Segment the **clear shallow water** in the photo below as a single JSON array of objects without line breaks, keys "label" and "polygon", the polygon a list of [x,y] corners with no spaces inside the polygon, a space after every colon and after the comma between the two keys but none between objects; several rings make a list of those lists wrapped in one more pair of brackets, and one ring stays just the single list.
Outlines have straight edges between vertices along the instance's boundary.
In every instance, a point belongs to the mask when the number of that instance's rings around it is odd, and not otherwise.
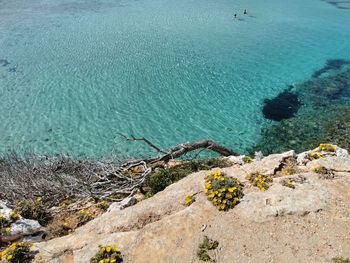
[{"label": "clear shallow water", "polygon": [[[56,1],[22,0],[6,1],[0,0],[0,59],[6,59],[10,64],[0,67],[0,152],[12,149],[19,151],[30,150],[39,153],[67,153],[95,157],[108,155],[118,152],[135,155],[148,149],[140,143],[126,143],[116,134],[120,132],[129,135],[144,136],[165,147],[187,141],[210,138],[242,152],[259,140],[260,128],[271,123],[263,118],[261,110],[263,100],[276,95],[288,85],[305,81],[330,58],[350,59],[350,10],[342,9],[321,0],[268,1],[244,0],[200,0],[148,0]],[[234,12],[239,13],[240,20],[233,21]],[[246,7],[251,16],[245,16],[241,14]]]}]

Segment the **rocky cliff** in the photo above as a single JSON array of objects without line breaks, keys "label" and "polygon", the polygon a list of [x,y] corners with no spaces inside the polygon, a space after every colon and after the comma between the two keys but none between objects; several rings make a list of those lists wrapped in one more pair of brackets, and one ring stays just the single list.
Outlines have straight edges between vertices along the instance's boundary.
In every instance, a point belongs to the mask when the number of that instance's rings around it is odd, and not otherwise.
[{"label": "rocky cliff", "polygon": [[[293,151],[250,160],[239,157],[229,157],[233,166],[220,170],[228,176],[235,177],[244,184],[244,196],[234,208],[227,211],[219,211],[208,198],[204,190],[206,171],[195,173],[170,186],[153,197],[121,210],[118,204],[112,206],[109,211],[78,229],[70,235],[45,242],[35,244],[34,248],[39,251],[34,261],[54,263],[87,262],[99,251],[98,244],[105,244],[117,245],[123,256],[124,262],[145,263],[163,263],[200,262],[197,253],[205,235],[219,243],[218,247],[208,252],[212,260],[218,262],[331,262],[333,258],[340,256],[350,257],[350,157],[347,151],[337,148],[333,150],[321,149],[296,155]],[[247,179],[248,174],[260,173],[269,176],[273,179],[266,191],[262,191]],[[185,196],[189,194],[195,194],[195,201],[189,206],[184,204]]]}]

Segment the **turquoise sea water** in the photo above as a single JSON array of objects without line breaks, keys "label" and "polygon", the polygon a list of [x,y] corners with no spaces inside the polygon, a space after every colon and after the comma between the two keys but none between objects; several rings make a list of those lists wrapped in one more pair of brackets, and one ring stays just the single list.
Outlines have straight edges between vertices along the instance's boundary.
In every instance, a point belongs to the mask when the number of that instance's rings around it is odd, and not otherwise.
[{"label": "turquoise sea water", "polygon": [[[18,0],[8,1],[0,0],[0,152],[14,149],[20,151],[30,150],[39,153],[67,153],[78,156],[107,156],[114,153],[139,155],[148,149],[138,142],[125,142],[117,133],[146,137],[164,147],[188,141],[210,138],[241,152],[258,142],[261,127],[271,124],[261,115],[262,100],[275,96],[289,85],[309,79],[313,72],[323,67],[328,58],[350,59],[350,11],[344,2],[342,8],[320,0],[295,0],[291,1],[273,0],[160,0]],[[248,9],[248,16],[243,15],[243,9]],[[238,19],[233,19],[233,13],[238,13]]]}]

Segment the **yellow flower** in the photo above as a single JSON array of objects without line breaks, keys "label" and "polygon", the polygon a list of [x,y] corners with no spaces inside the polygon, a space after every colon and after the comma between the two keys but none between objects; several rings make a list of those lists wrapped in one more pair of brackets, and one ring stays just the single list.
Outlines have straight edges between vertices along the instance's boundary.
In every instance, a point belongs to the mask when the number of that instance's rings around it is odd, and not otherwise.
[{"label": "yellow flower", "polygon": [[7,260],[11,260],[13,257],[14,256],[10,255],[7,257]]},{"label": "yellow flower", "polygon": [[110,263],[115,263],[116,261],[116,259],[111,259]]},{"label": "yellow flower", "polygon": [[104,263],[105,261],[103,259],[98,262],[100,263]]},{"label": "yellow flower", "polygon": [[16,248],[16,243],[14,243],[9,246],[9,247],[11,250],[15,250]]},{"label": "yellow flower", "polygon": [[102,247],[100,251],[100,253],[104,253],[106,249],[105,247]]},{"label": "yellow flower", "polygon": [[10,232],[11,230],[11,228],[10,227],[6,227],[5,230],[5,232]]},{"label": "yellow flower", "polygon": [[109,254],[110,253],[112,249],[110,249],[112,248],[108,246],[106,250]]},{"label": "yellow flower", "polygon": [[116,246],[113,247],[113,252],[117,252],[118,251],[118,247]]},{"label": "yellow flower", "polygon": [[236,190],[236,187],[231,187],[227,189],[229,190],[228,191],[232,193],[233,192]]}]

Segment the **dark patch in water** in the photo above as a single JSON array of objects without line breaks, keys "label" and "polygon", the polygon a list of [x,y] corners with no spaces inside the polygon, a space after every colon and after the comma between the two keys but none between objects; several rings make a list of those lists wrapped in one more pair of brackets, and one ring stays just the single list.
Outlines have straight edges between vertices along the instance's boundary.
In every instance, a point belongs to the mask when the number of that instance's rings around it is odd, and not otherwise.
[{"label": "dark patch in water", "polygon": [[10,64],[8,61],[9,60],[3,59],[0,58],[0,66],[5,67]]},{"label": "dark patch in water", "polygon": [[276,121],[280,121],[284,119],[288,119],[294,116],[294,115],[299,109],[301,105],[300,101],[299,100],[298,95],[290,91],[291,87],[290,88],[282,92],[272,99],[265,99],[264,104],[262,111],[265,118],[268,119]]},{"label": "dark patch in water", "polygon": [[13,73],[17,72],[17,68],[15,67],[11,67],[13,68],[9,68],[8,71],[12,73]]},{"label": "dark patch in water", "polygon": [[[304,106],[299,109],[298,114],[292,118],[286,119],[265,127],[263,126],[261,137],[258,143],[247,151],[252,154],[256,151],[261,151],[265,154],[283,152],[292,149],[299,152],[314,148],[320,143],[334,143],[350,151],[350,68],[342,68],[339,70],[335,70],[321,78],[313,78],[295,86],[293,92],[299,95],[300,105]],[[291,88],[284,93],[291,92]]]},{"label": "dark patch in water", "polygon": [[[334,6],[339,9],[345,9],[350,10],[350,1],[328,1],[326,0],[326,2]],[[349,7],[347,6],[345,5],[349,5]]]},{"label": "dark patch in water", "polygon": [[341,59],[329,59],[331,60],[327,60],[326,65],[322,68],[318,70],[313,73],[312,77],[317,78],[321,76],[323,74],[331,70],[339,70],[345,65],[346,65],[350,64],[350,61]]}]

